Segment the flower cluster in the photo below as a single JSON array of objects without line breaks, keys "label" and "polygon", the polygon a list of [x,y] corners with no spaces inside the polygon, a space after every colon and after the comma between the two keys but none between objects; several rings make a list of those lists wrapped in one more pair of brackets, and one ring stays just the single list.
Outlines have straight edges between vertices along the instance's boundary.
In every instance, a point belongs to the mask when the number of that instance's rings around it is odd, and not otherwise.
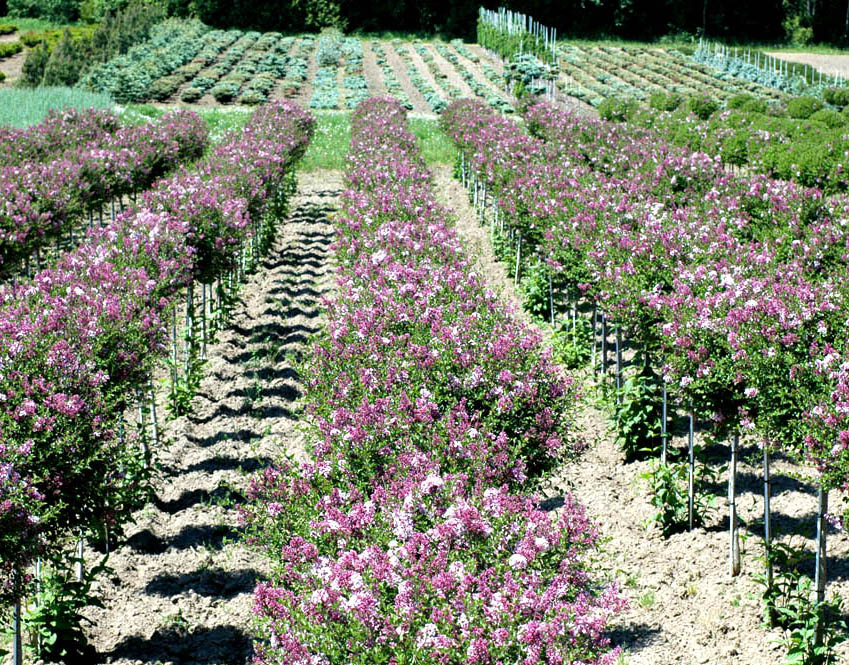
[{"label": "flower cluster", "polygon": [[256,654],[259,663],[496,663],[613,663],[618,656],[603,635],[607,619],[623,605],[615,585],[603,586],[588,567],[598,534],[581,507],[568,498],[556,516],[540,510],[537,498],[528,493],[529,483],[577,447],[567,427],[577,388],[553,366],[536,332],[520,324],[479,279],[448,221],[450,214],[435,202],[432,186],[401,106],[393,99],[362,102],[353,115],[347,177],[349,185],[337,223],[338,297],[328,304],[329,329],[307,361],[306,408],[312,423],[312,462],[271,468],[253,482],[250,502],[241,513],[253,543],[274,557],[276,574],[256,588],[256,609],[263,627]]},{"label": "flower cluster", "polygon": [[3,166],[22,165],[31,162],[44,162],[56,158],[66,151],[88,143],[97,144],[107,135],[112,135],[121,127],[117,114],[107,110],[92,109],[78,110],[71,107],[62,110],[51,109],[40,123],[21,129],[6,127],[0,128],[0,162]]},{"label": "flower cluster", "polygon": [[[240,250],[225,227],[221,238],[205,236],[217,230],[206,223],[210,217],[225,218],[239,210],[236,225],[241,229],[239,238],[248,238],[260,218],[275,211],[293,161],[302,154],[312,134],[313,119],[293,104],[273,104],[256,113],[241,133],[231,135],[191,172],[185,170],[162,182],[139,206],[118,216],[107,228],[91,230],[82,245],[63,256],[54,268],[38,272],[32,279],[0,286],[0,546],[3,565],[0,589],[11,590],[11,570],[23,568],[36,552],[56,546],[70,529],[97,532],[104,523],[119,529],[146,494],[144,459],[139,443],[121,429],[120,416],[137,389],[146,385],[153,363],[167,352],[167,324],[181,288],[202,272],[197,263],[208,243],[230,256]],[[197,207],[183,206],[184,189],[190,182]]]},{"label": "flower cluster", "polygon": [[109,200],[143,190],[181,163],[200,157],[208,146],[208,129],[202,119],[193,112],[180,111],[167,114],[153,123],[114,129],[109,115],[101,113],[66,113],[55,126],[43,124],[31,130],[12,130],[0,135],[0,143],[15,142],[16,131],[20,134],[20,146],[8,154],[11,164],[0,167],[0,198],[5,202],[0,208],[0,268],[8,269],[54,237],[66,231],[66,224],[79,220],[84,213],[99,210]]}]

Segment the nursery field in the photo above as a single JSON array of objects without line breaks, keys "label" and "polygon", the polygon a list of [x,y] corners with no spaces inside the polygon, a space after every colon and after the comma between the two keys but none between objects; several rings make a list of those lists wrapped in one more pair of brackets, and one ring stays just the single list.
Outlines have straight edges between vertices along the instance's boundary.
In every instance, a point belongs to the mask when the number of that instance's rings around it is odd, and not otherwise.
[{"label": "nursery field", "polygon": [[[195,20],[169,18],[152,26],[146,39],[86,68],[75,87],[0,90],[9,107],[0,135],[0,662],[189,665],[557,664],[606,665],[827,665],[849,662],[849,337],[849,161],[849,87],[765,54],[700,43],[692,56],[654,46],[564,41],[528,17],[481,10],[477,44],[452,41],[212,29]],[[4,60],[8,85],[22,73]]]}]

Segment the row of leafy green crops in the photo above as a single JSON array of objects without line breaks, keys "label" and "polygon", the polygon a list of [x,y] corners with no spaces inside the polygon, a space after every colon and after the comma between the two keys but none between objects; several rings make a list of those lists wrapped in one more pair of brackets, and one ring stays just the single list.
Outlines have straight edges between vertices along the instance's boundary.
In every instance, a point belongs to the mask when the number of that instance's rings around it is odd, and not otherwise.
[{"label": "row of leafy green crops", "polygon": [[299,38],[283,36],[279,33],[269,33],[211,30],[199,22],[171,19],[155,28],[149,40],[132,48],[128,53],[93,68],[80,84],[83,88],[108,93],[119,102],[166,101],[175,96],[186,102],[196,102],[207,92],[221,103],[237,102],[251,106],[266,101],[280,80],[289,97],[295,94],[307,77],[308,60],[314,46],[314,39],[310,36]]},{"label": "row of leafy green crops", "polygon": [[783,94],[770,88],[723,73],[710,67],[693,62],[681,54],[665,50],[642,47],[598,46],[585,47],[566,44],[560,47],[561,91],[598,107],[608,97],[623,97],[646,103],[653,93],[707,94],[723,101],[735,95],[745,93],[769,100],[780,100]]}]

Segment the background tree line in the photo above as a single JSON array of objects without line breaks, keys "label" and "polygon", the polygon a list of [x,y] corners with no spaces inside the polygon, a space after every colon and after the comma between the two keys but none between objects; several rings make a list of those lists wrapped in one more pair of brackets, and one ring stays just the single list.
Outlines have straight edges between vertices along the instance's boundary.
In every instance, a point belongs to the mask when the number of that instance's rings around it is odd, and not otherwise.
[{"label": "background tree line", "polygon": [[[667,35],[689,35],[736,41],[789,41],[802,44],[810,42],[849,43],[849,0],[689,0],[502,0],[487,6],[494,8],[499,5],[530,14],[543,23],[556,27],[562,36],[612,36],[636,39],[654,39]],[[332,25],[348,30],[432,33],[472,38],[480,0],[376,0],[369,2],[352,0],[151,0],[169,15],[194,16],[213,26],[296,32]],[[0,0],[0,14],[43,17],[62,22],[78,21],[101,22],[107,15],[126,7],[129,0]]]}]

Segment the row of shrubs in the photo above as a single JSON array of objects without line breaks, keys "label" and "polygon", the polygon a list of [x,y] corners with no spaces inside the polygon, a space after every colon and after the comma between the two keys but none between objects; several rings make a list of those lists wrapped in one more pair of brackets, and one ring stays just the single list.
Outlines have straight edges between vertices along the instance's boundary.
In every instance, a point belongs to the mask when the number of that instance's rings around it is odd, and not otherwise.
[{"label": "row of shrubs", "polygon": [[108,93],[118,102],[135,102],[150,99],[153,82],[192,60],[204,46],[203,34],[210,29],[199,21],[192,19],[169,19],[155,27],[147,41],[131,48],[126,54],[92,68],[79,84],[90,91]]},{"label": "row of shrubs", "polygon": [[[811,97],[794,97],[781,104],[769,104],[763,100],[744,94],[730,98],[723,109],[713,97],[698,95],[687,98],[675,93],[651,95],[650,108],[639,107],[634,101],[612,98],[605,100],[599,107],[600,116],[606,120],[630,122],[660,132],[675,144],[722,158],[728,164],[745,167],[778,179],[792,180],[806,186],[816,186],[832,192],[849,190],[846,154],[849,150],[849,106],[833,104]],[[827,99],[837,102],[849,101],[849,93],[841,89],[834,89]]]}]

